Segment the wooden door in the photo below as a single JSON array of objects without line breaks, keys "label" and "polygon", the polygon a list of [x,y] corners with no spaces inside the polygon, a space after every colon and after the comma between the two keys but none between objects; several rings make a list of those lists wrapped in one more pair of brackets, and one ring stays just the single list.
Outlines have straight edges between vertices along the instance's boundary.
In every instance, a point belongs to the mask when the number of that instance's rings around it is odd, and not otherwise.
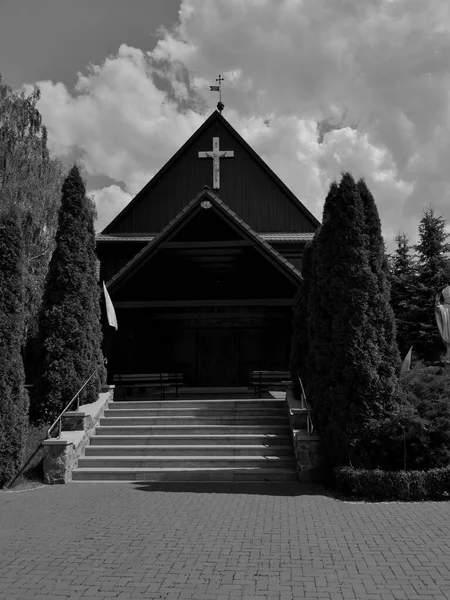
[{"label": "wooden door", "polygon": [[198,384],[202,386],[239,386],[239,347],[236,333],[233,329],[221,328],[197,329],[197,364]]}]

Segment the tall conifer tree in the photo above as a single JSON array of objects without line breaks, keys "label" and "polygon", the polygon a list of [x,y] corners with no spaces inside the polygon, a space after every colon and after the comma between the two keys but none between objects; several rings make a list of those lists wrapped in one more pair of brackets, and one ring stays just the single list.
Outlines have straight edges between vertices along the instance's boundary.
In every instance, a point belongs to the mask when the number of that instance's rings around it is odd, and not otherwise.
[{"label": "tall conifer tree", "polygon": [[368,253],[369,265],[376,278],[376,286],[375,293],[369,296],[369,309],[371,313],[370,317],[375,327],[378,337],[377,343],[380,349],[380,362],[377,366],[378,373],[382,380],[385,395],[388,398],[397,393],[398,387],[398,377],[400,366],[400,357],[396,337],[397,330],[395,316],[390,302],[391,296],[391,288],[389,280],[389,266],[382,234],[380,217],[374,199],[364,180],[360,179],[357,184],[363,205],[365,233],[367,237],[366,241]]},{"label": "tall conifer tree", "polygon": [[413,293],[412,288],[415,283],[416,273],[414,261],[411,251],[412,247],[407,236],[404,232],[400,232],[395,236],[396,248],[390,259],[391,302],[396,319],[397,329],[397,341],[401,356],[405,356],[409,349],[412,343],[411,338],[409,333],[411,324],[408,320],[408,309]]},{"label": "tall conifer tree", "polygon": [[[315,410],[314,405],[319,398],[323,397],[324,389],[322,389],[333,355],[333,349],[329,342],[329,337],[334,317],[334,309],[332,293],[329,284],[329,278],[333,268],[334,254],[333,248],[335,232],[333,226],[333,216],[336,209],[339,189],[336,182],[332,182],[324,205],[322,225],[317,231],[314,240],[314,247],[313,264],[309,274],[305,273],[305,278],[309,277],[307,302],[306,306],[308,350],[306,361],[306,377],[305,386],[309,400]],[[324,244],[323,240],[327,240]]]},{"label": "tall conifer tree", "polygon": [[[55,249],[50,265],[44,300],[39,339],[42,351],[30,412],[33,419],[48,422],[55,418],[102,360],[100,312],[100,290],[97,278],[94,221],[95,211],[92,201],[86,197],[85,188],[78,167],[74,166],[64,180]],[[95,401],[106,373],[101,369],[98,374],[86,388],[81,401]]]},{"label": "tall conifer tree", "polygon": [[0,223],[0,487],[12,479],[20,467],[25,447],[28,423],[28,396],[24,388],[25,378],[21,351],[23,343],[25,314],[24,307],[25,282],[24,273],[24,251],[21,227],[18,222],[18,218],[10,214],[1,216]]},{"label": "tall conifer tree", "polygon": [[384,253],[378,215],[372,197],[362,181],[357,185],[349,173],[344,173],[338,187],[324,207],[324,222],[317,239],[316,266],[317,286],[311,288],[309,300],[311,315],[308,330],[309,347],[308,368],[310,374],[310,395],[321,436],[322,456],[328,467],[351,463],[355,466],[377,466],[370,443],[370,434],[374,422],[383,418],[397,401],[398,355],[395,344],[395,331],[392,312],[389,308],[389,300]]},{"label": "tall conifer tree", "polygon": [[436,323],[434,311],[435,296],[441,292],[443,288],[450,284],[450,267],[448,255],[450,249],[450,245],[447,241],[450,235],[445,230],[446,223],[442,216],[437,216],[433,208],[429,207],[423,210],[423,214],[419,225],[419,242],[416,246],[418,264],[416,270],[417,274],[411,289],[409,304],[405,312],[408,325],[406,333],[419,356],[427,360],[436,360],[445,351]]}]

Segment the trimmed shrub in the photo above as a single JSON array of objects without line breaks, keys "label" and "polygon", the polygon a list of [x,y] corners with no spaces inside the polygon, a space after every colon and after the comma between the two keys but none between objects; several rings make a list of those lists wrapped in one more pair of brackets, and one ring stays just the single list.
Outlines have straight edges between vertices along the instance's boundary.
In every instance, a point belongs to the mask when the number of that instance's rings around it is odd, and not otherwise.
[{"label": "trimmed shrub", "polygon": [[443,467],[450,464],[450,374],[448,368],[436,366],[425,366],[421,363],[417,363],[414,368],[402,376],[402,382],[413,417],[407,424],[407,452],[408,468],[427,469]]},{"label": "trimmed shrub", "polygon": [[357,469],[350,467],[342,467],[334,469],[335,480],[337,488],[342,494],[375,500],[422,500],[426,498],[433,498],[448,497],[450,493],[450,466],[426,471],[392,471]]},{"label": "trimmed shrub", "polygon": [[442,365],[427,365],[420,361],[415,361],[413,368],[403,374],[401,378],[402,385],[405,390],[414,394],[415,397],[422,402],[426,401],[447,400],[450,402],[450,367]]},{"label": "trimmed shrub", "polygon": [[[50,422],[56,418],[77,391],[103,359],[101,347],[102,335],[100,319],[100,288],[97,280],[94,224],[95,210],[92,201],[86,197],[85,188],[78,167],[74,166],[63,183],[62,196],[55,250],[51,259],[44,299],[39,335],[41,353],[37,360],[38,368],[34,384],[30,414],[33,422]],[[105,371],[103,367],[80,395],[80,402],[91,402],[96,400],[102,384],[105,380]]]},{"label": "trimmed shrub", "polygon": [[21,229],[16,218],[12,216],[4,216],[0,222],[0,487],[6,484],[16,473],[21,466],[26,440],[28,421],[28,395],[24,387],[25,377],[21,352],[23,340],[25,316],[24,305],[24,253]]}]

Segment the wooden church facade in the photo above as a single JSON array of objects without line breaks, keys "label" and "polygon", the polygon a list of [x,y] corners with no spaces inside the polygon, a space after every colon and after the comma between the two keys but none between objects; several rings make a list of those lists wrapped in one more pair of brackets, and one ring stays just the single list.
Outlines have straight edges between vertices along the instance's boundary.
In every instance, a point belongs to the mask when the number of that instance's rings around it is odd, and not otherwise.
[{"label": "wooden church facade", "polygon": [[117,313],[119,329],[105,328],[105,352],[109,360],[109,376],[122,373],[182,372],[186,386],[247,386],[250,371],[258,369],[287,369],[289,361],[293,302],[300,280],[301,256],[305,244],[312,236],[319,223],[218,112],[214,112],[174,156],[96,239],[101,279],[105,281]]}]

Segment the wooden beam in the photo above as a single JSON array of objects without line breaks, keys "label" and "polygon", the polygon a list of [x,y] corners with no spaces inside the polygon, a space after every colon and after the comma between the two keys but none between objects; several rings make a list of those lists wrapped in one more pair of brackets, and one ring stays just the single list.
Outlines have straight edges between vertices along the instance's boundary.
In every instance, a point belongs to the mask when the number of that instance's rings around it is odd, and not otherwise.
[{"label": "wooden beam", "polygon": [[222,241],[197,241],[163,242],[158,247],[162,249],[203,249],[238,248],[255,246],[255,242],[251,240],[231,240],[229,241],[226,240]]},{"label": "wooden beam", "polygon": [[190,259],[192,258],[196,258],[200,259],[204,257],[236,257],[241,255],[246,251],[242,248],[194,248],[180,248],[171,250],[171,254],[177,256],[185,257]]},{"label": "wooden beam", "polygon": [[124,308],[128,309],[145,308],[168,308],[191,307],[209,307],[232,306],[293,306],[294,302],[294,298],[270,298],[266,299],[234,299],[212,300],[200,300],[164,301],[121,301],[113,302],[115,308]]}]

